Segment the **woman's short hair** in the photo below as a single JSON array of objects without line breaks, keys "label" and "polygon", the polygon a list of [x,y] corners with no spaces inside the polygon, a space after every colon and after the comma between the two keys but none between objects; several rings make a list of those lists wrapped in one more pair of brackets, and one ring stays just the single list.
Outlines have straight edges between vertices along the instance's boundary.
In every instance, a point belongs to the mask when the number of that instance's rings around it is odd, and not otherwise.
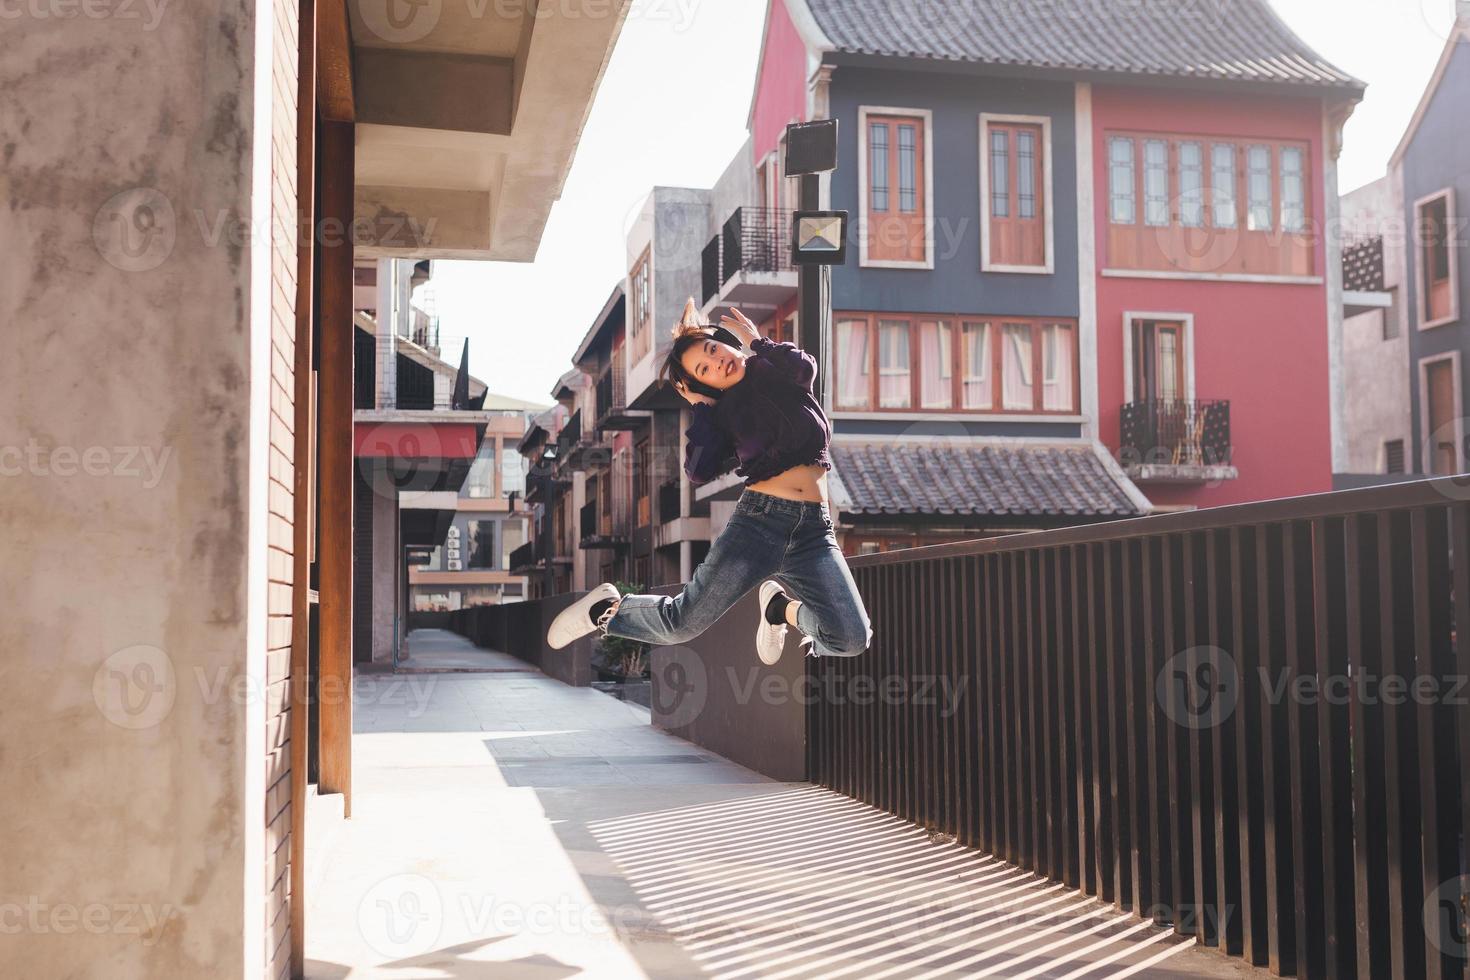
[{"label": "woman's short hair", "polygon": [[742,346],[738,339],[722,327],[712,327],[701,313],[692,297],[687,300],[680,319],[673,328],[674,341],[659,372],[660,379],[670,383],[684,383],[691,392],[718,399],[723,392],[696,379],[684,367],[682,358],[688,350],[710,339],[738,348]]}]

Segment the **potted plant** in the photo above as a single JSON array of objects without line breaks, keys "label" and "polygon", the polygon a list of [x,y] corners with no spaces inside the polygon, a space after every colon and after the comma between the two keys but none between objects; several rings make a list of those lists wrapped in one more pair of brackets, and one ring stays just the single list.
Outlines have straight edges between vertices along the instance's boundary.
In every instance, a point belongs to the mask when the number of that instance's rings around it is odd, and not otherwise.
[{"label": "potted plant", "polygon": [[[649,668],[648,659],[648,646],[641,642],[624,638],[605,635],[599,641],[594,665],[599,680],[620,683],[647,677]],[[621,596],[640,592],[643,585],[618,580],[614,584]]]}]

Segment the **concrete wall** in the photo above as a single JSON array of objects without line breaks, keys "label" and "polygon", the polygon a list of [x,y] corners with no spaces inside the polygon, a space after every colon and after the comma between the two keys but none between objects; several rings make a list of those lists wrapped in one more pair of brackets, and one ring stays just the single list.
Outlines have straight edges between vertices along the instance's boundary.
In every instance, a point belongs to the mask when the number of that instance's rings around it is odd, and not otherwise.
[{"label": "concrete wall", "polygon": [[13,560],[0,569],[0,683],[8,693],[0,721],[0,841],[0,975],[11,977],[258,977],[280,969],[286,938],[284,674],[290,631],[290,432],[293,223],[274,229],[273,218],[294,211],[294,119],[272,104],[272,56],[280,89],[294,94],[294,4],[201,0],[176,5],[112,5],[103,17],[58,17],[47,5],[29,6],[3,28],[0,113],[0,318],[12,346],[0,364],[0,543]]},{"label": "concrete wall", "polygon": [[[1410,444],[1410,391],[1408,365],[1408,332],[1413,323],[1406,315],[1404,282],[1405,237],[1403,233],[1400,170],[1341,197],[1341,216],[1345,235],[1383,235],[1385,284],[1395,296],[1394,306],[1345,319],[1342,382],[1347,397],[1343,398],[1343,423],[1347,455],[1345,473],[1383,474],[1385,466],[1384,442],[1397,439],[1404,440],[1407,468],[1413,468]],[[1386,318],[1397,322],[1396,336],[1384,339]]]},{"label": "concrete wall", "polygon": [[[1421,413],[1420,361],[1453,351],[1460,352],[1461,372],[1470,370],[1470,237],[1465,216],[1470,215],[1470,128],[1465,125],[1466,104],[1470,99],[1470,40],[1460,41],[1402,159],[1404,226],[1411,231],[1410,243],[1417,240],[1414,202],[1446,188],[1454,188],[1454,206],[1460,222],[1451,229],[1456,242],[1451,257],[1458,270],[1459,321],[1420,331],[1419,302],[1423,272],[1418,251],[1410,247],[1403,300],[1407,315],[1410,354],[1408,368],[1412,424],[1411,457],[1418,472],[1426,472],[1425,447],[1433,434],[1425,431]],[[1466,414],[1463,390],[1455,410],[1458,417]],[[1466,464],[1464,446],[1460,447],[1460,467]]]}]

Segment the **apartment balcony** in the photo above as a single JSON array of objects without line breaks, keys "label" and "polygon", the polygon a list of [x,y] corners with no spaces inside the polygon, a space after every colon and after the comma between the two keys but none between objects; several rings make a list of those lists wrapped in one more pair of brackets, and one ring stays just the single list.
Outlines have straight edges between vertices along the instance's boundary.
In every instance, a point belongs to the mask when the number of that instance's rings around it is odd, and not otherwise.
[{"label": "apartment balcony", "polygon": [[597,382],[595,395],[596,427],[599,432],[614,430],[629,430],[638,428],[648,423],[652,413],[628,408],[627,393],[626,360],[623,348],[619,348],[614,354],[609,365]]},{"label": "apartment balcony", "polygon": [[607,462],[605,447],[598,441],[591,426],[586,423],[581,409],[573,413],[556,438],[556,470],[560,473],[582,470]]},{"label": "apartment balcony", "polygon": [[1344,316],[1353,316],[1379,309],[1387,309],[1391,304],[1391,296],[1386,284],[1384,241],[1381,235],[1344,237],[1342,244],[1343,300]]},{"label": "apartment balcony", "polygon": [[538,555],[537,542],[532,541],[524,544],[513,550],[509,557],[509,571],[516,575],[526,574],[536,571],[542,563]]},{"label": "apartment balcony", "polygon": [[1120,461],[1128,477],[1138,482],[1180,483],[1201,483],[1235,479],[1239,473],[1231,463],[1230,405],[1228,401],[1147,400],[1123,405],[1120,412]]},{"label": "apartment balcony", "polygon": [[625,507],[620,513],[616,507],[611,512],[599,512],[597,500],[582,506],[580,514],[580,532],[579,547],[584,550],[609,549],[620,549],[628,546],[629,540],[627,524],[628,516]]},{"label": "apartment balcony", "polygon": [[703,312],[714,320],[733,307],[751,310],[773,310],[796,295],[798,275],[791,261],[790,248],[791,211],[768,208],[742,207],[736,209],[726,221],[720,233],[710,240],[701,253]]}]

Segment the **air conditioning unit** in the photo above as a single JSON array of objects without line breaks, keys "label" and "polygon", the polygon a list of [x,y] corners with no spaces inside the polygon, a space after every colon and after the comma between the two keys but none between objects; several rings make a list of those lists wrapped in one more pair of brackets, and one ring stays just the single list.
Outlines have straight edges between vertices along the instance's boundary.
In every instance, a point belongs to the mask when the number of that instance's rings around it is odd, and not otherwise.
[{"label": "air conditioning unit", "polygon": [[457,559],[451,559],[447,561],[447,570],[452,571],[458,571],[462,570],[462,562]]},{"label": "air conditioning unit", "polygon": [[451,525],[448,529],[447,538],[451,541],[457,540],[460,536],[460,531],[457,526]]}]

